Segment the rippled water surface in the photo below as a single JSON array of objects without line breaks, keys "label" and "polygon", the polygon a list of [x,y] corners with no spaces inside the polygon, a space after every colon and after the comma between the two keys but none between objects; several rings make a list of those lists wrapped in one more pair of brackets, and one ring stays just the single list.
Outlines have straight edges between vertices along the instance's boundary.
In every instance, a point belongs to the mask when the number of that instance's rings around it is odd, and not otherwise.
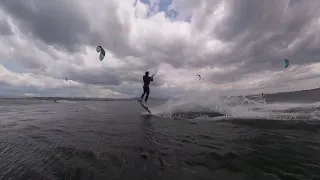
[{"label": "rippled water surface", "polygon": [[[309,107],[304,106],[280,108],[271,105],[259,107],[254,111],[266,111],[276,113],[281,110],[282,115],[295,114],[294,118],[284,120],[280,119],[260,117],[259,118],[231,116],[226,117],[217,112],[180,112],[172,115],[180,114],[182,118],[171,118],[160,113],[155,116],[150,116],[140,113],[144,111],[136,101],[103,101],[99,102],[89,101],[60,102],[33,100],[3,100],[0,104],[0,179],[72,179],[77,180],[86,179],[122,179],[126,180],[141,179],[224,179],[320,179],[320,125],[317,120],[317,106]],[[151,102],[151,106],[157,106],[166,102]]]}]

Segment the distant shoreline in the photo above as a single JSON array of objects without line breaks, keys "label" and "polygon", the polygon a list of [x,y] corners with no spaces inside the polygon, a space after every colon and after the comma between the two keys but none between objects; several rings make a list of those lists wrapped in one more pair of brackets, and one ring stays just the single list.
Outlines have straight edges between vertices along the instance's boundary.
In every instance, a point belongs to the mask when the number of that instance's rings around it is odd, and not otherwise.
[{"label": "distant shoreline", "polygon": [[[320,102],[320,88],[316,88],[316,89],[303,90],[299,91],[284,92],[270,93],[271,94],[265,93],[263,95],[263,97],[270,102],[281,100],[286,101],[296,100],[301,101],[316,101]],[[0,99],[19,99],[40,100],[50,100],[55,101],[53,100],[60,101],[58,100],[78,101],[123,101],[134,100],[137,98],[97,98],[91,97],[93,98],[79,97],[0,97]],[[163,98],[155,97],[157,98],[151,97],[148,99],[153,100],[161,100],[178,99],[176,98]],[[246,95],[246,97],[262,96],[260,95],[262,94],[255,94],[251,95]],[[240,96],[232,96],[235,97],[240,97],[243,95],[238,95]]]},{"label": "distant shoreline", "polygon": [[[76,97],[1,97],[0,99],[20,99],[37,100],[57,100],[57,101],[61,100],[78,101],[123,101],[134,100],[137,98],[94,98]],[[168,100],[168,97],[167,99],[163,98],[148,98],[151,100]]]}]

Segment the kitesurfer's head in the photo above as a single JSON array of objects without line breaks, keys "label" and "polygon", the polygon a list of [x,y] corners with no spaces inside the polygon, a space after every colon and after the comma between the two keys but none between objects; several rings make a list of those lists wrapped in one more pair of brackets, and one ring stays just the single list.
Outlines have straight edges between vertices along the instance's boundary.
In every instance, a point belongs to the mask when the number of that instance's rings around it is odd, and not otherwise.
[{"label": "kitesurfer's head", "polygon": [[147,72],[146,70],[145,75],[148,76],[149,74],[148,70]]}]

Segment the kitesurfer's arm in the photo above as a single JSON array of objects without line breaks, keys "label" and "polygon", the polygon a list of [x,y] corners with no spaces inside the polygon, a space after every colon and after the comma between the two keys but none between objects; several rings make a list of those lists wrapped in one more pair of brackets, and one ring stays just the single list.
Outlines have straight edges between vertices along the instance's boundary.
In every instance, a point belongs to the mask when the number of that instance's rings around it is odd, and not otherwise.
[{"label": "kitesurfer's arm", "polygon": [[153,76],[151,76],[150,79],[150,81],[153,81]]}]

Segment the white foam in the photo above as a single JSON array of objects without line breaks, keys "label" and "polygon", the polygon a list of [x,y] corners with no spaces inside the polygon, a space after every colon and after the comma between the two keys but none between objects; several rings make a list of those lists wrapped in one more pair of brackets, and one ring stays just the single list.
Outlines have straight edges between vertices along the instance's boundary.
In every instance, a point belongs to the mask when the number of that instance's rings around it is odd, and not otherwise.
[{"label": "white foam", "polygon": [[[305,104],[301,103],[287,103],[267,104],[265,100],[261,96],[251,97],[250,98],[245,96],[237,97],[221,97],[216,94],[204,95],[205,94],[190,96],[190,93],[188,96],[180,97],[180,100],[170,100],[165,104],[155,108],[151,108],[153,113],[161,116],[170,117],[173,113],[194,112],[204,111],[207,112],[216,112],[221,113],[233,118],[255,118],[264,119],[287,120],[291,120],[304,118],[311,119],[319,119],[320,115],[318,111],[313,108],[320,107],[320,103]],[[297,110],[292,112],[288,110],[293,108],[297,108],[310,109],[307,111],[301,111]],[[216,119],[225,118],[227,117],[215,117],[210,119]],[[198,117],[202,119],[206,117]]]}]

